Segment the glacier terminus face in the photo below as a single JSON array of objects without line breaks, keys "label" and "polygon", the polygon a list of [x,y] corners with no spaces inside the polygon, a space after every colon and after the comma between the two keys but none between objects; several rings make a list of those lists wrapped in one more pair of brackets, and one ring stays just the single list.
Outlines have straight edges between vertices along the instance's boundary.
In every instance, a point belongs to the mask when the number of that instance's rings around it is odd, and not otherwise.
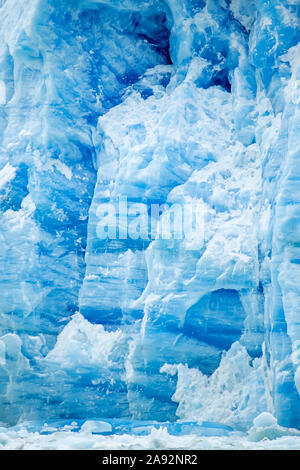
[{"label": "glacier terminus face", "polygon": [[7,428],[21,423],[70,422],[102,422],[113,431],[114,423],[165,422],[172,429],[185,423],[213,423],[216,429],[250,432],[267,427],[278,438],[286,428],[300,428],[300,3],[295,0],[0,0],[0,425]]}]

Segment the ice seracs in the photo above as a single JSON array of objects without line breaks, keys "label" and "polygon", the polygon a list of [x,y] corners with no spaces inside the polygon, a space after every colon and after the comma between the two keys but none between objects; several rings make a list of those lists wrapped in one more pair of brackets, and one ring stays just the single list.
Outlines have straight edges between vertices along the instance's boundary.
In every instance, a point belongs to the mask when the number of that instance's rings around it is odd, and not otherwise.
[{"label": "ice seracs", "polygon": [[[300,428],[299,231],[299,64],[300,6],[293,0],[256,1],[234,0],[120,0],[40,1],[0,1],[0,421],[8,425],[27,420],[42,422],[58,419],[150,419],[167,422],[179,419],[215,422],[245,431],[252,428],[251,436],[280,436],[284,427]],[[204,230],[169,238],[129,236],[99,237],[99,220],[103,204],[115,205],[126,199],[128,206],[140,203],[150,211],[151,203],[164,207],[154,222],[160,228],[170,215],[171,205],[201,204]],[[127,227],[120,212],[115,212],[121,232]]]}]

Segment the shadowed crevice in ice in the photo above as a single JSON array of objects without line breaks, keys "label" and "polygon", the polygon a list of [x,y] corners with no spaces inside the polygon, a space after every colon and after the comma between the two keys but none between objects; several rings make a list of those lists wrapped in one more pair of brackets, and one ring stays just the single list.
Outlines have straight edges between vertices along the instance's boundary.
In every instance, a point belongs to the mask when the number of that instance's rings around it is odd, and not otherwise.
[{"label": "shadowed crevice in ice", "polygon": [[186,335],[207,343],[216,347],[222,351],[230,349],[231,345],[240,339],[244,328],[245,314],[243,307],[240,300],[238,292],[234,290],[227,290],[221,289],[205,296],[194,305],[187,310],[183,330]]}]

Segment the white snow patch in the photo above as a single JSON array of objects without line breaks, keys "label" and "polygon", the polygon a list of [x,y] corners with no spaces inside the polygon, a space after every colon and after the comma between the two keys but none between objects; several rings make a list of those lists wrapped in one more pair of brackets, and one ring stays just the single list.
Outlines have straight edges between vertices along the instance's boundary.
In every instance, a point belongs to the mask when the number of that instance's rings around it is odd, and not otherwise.
[{"label": "white snow patch", "polygon": [[107,332],[102,325],[95,325],[88,322],[81,314],[78,313],[73,316],[71,320],[58,337],[57,342],[53,350],[47,355],[46,360],[52,362],[59,363],[61,367],[68,369],[74,369],[78,367],[89,367],[93,366],[100,367],[107,367],[111,366],[110,355],[113,349],[120,341],[123,333],[119,330],[112,332]]},{"label": "white snow patch", "polygon": [[1,171],[0,169],[0,189],[2,189],[7,183],[15,178],[16,174],[16,168],[15,168],[9,163],[7,163]]}]

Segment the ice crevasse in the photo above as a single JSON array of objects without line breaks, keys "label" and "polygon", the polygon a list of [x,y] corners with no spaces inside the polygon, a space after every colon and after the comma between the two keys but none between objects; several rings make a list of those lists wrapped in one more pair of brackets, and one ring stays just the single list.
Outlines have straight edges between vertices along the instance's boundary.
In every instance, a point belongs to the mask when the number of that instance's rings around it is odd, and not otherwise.
[{"label": "ice crevasse", "polygon": [[[0,422],[6,426],[29,420],[119,418],[138,420],[216,422],[246,431],[258,415],[267,411],[276,417],[280,426],[300,428],[300,2],[294,0],[71,0],[0,0]],[[99,208],[103,203],[114,203],[124,198],[130,203],[182,204],[199,200],[205,209],[204,238],[160,239],[100,239],[97,232]]]}]

